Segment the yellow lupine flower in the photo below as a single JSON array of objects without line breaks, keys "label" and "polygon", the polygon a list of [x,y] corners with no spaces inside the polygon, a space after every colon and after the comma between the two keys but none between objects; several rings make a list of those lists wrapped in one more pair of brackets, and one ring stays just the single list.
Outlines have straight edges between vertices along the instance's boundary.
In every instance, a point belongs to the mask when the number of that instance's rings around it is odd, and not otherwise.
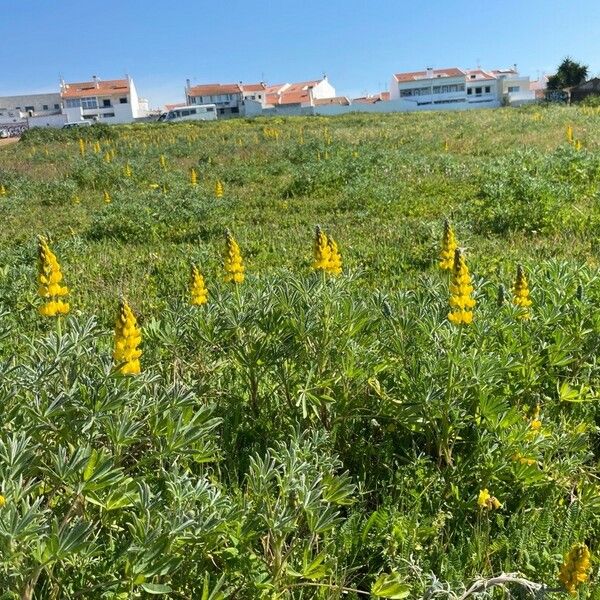
[{"label": "yellow lupine flower", "polygon": [[228,229],[226,231],[226,244],[224,264],[225,276],[224,278],[225,282],[232,282],[240,285],[244,280],[245,275],[244,274],[245,269],[239,246]]},{"label": "yellow lupine flower", "polygon": [[100,144],[98,141],[96,141],[93,146],[93,150],[96,154],[100,152],[101,149]]},{"label": "yellow lupine flower", "polygon": [[536,431],[540,430],[542,426],[542,422],[540,418],[540,414],[541,410],[539,404],[538,404],[534,413],[533,418],[530,423],[530,428],[535,431]]},{"label": "yellow lupine flower", "polygon": [[574,140],[574,136],[573,129],[572,125],[569,124],[566,129],[566,138],[568,142],[572,144]]},{"label": "yellow lupine flower", "polygon": [[341,255],[339,251],[336,243],[333,238],[329,236],[327,241],[329,250],[329,262],[327,268],[328,272],[334,275],[338,275],[342,273],[342,266]]},{"label": "yellow lupine flower", "polygon": [[197,174],[196,170],[192,167],[190,170],[190,183],[192,186],[196,186],[197,184]]},{"label": "yellow lupine flower", "polygon": [[112,199],[108,191],[105,190],[103,193],[103,199],[106,204],[111,203]]},{"label": "yellow lupine flower", "polygon": [[83,156],[85,155],[85,143],[83,139],[81,138],[79,138],[78,142],[80,155]]},{"label": "yellow lupine flower", "polygon": [[7,193],[6,189],[4,185],[0,185],[0,196],[4,197],[5,195],[6,197]]},{"label": "yellow lupine flower", "polygon": [[454,264],[450,289],[450,298],[449,302],[451,310],[448,315],[448,319],[455,325],[468,324],[472,323],[473,319],[473,312],[472,310],[476,303],[475,299],[471,297],[474,289],[471,283],[471,277],[462,252],[456,248],[455,253]]},{"label": "yellow lupine flower", "polygon": [[160,155],[159,164],[160,162],[160,167],[164,170],[166,170],[167,166],[166,163],[166,159],[164,155]]},{"label": "yellow lupine flower", "polygon": [[107,163],[111,163],[112,157],[111,158],[111,153],[107,151],[104,155],[103,160]]},{"label": "yellow lupine flower", "polygon": [[492,496],[489,492],[487,488],[479,491],[477,503],[479,507],[489,510],[501,508],[502,505],[496,497]]},{"label": "yellow lupine flower", "polygon": [[440,258],[439,267],[444,270],[452,270],[454,265],[454,258],[456,249],[458,246],[453,230],[447,218],[444,222],[444,230],[442,240],[442,245],[440,253]]},{"label": "yellow lupine flower", "polygon": [[135,375],[141,373],[141,368],[139,359],[142,353],[139,347],[142,338],[140,329],[137,324],[137,320],[133,312],[125,300],[121,300],[119,308],[119,312],[115,327],[115,345],[113,355],[113,359],[119,368],[119,372],[124,375]]},{"label": "yellow lupine flower", "polygon": [[208,294],[203,277],[198,268],[193,264],[191,272],[191,283],[190,287],[191,303],[193,305],[199,306],[207,303],[208,298]]},{"label": "yellow lupine flower", "polygon": [[561,566],[558,577],[565,588],[571,595],[576,595],[577,587],[588,579],[589,573],[591,566],[591,555],[589,550],[584,543],[576,543],[571,548],[564,558],[563,564]]},{"label": "yellow lupine flower", "polygon": [[217,180],[215,184],[215,197],[218,199],[222,198],[224,194],[224,188],[223,183],[219,180]]},{"label": "yellow lupine flower", "polygon": [[61,285],[63,277],[60,266],[56,257],[49,247],[47,241],[42,237],[38,237],[38,295],[44,300],[44,304],[38,308],[39,313],[43,316],[51,317],[68,314],[70,309],[69,303],[63,301],[62,298],[68,295],[69,291],[67,286]]},{"label": "yellow lupine flower", "polygon": [[131,177],[132,175],[132,170],[130,165],[129,162],[127,162],[124,168],[124,176],[127,177]]},{"label": "yellow lupine flower", "polygon": [[324,231],[317,225],[315,232],[315,239],[313,247],[313,253],[314,257],[313,268],[317,270],[327,271],[329,267],[331,256],[331,249],[328,242],[328,238]]},{"label": "yellow lupine flower", "polygon": [[530,298],[528,283],[522,265],[518,265],[515,282],[513,288],[513,304],[523,309],[521,314],[521,318],[526,319],[530,318],[530,308],[532,304],[532,300]]},{"label": "yellow lupine flower", "polygon": [[4,496],[1,493],[0,495],[0,508],[4,507],[5,503],[6,505],[6,500]]}]

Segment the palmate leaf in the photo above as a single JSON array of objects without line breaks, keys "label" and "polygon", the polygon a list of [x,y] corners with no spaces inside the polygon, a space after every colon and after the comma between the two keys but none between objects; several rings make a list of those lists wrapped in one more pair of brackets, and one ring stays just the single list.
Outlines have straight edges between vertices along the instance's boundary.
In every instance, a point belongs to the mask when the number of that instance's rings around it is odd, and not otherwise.
[{"label": "palmate leaf", "polygon": [[410,593],[410,586],[401,580],[400,575],[394,573],[388,574],[382,573],[374,583],[371,589],[371,593],[375,596],[381,598],[385,598],[393,600],[399,600],[408,597]]},{"label": "palmate leaf", "polygon": [[143,583],[141,586],[144,591],[152,595],[158,595],[167,594],[172,592],[172,588],[165,584],[147,583]]},{"label": "palmate leaf", "polygon": [[323,499],[327,502],[339,505],[349,505],[353,503],[354,499],[352,496],[356,490],[356,486],[350,480],[348,473],[343,473],[342,475],[335,477],[329,476],[325,476],[323,481],[325,489],[324,488]]}]

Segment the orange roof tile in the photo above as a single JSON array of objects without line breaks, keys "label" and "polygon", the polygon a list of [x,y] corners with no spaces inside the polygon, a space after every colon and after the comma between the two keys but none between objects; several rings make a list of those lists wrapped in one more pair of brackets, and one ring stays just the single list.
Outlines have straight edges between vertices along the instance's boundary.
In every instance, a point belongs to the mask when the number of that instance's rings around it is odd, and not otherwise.
[{"label": "orange roof tile", "polygon": [[240,84],[244,92],[249,92],[262,91],[266,89],[266,87],[264,83],[259,83],[249,84],[244,83]]},{"label": "orange roof tile", "polygon": [[[423,79],[427,79],[427,70],[422,71],[399,73],[394,75],[394,78],[399,82],[403,82]],[[454,68],[438,69],[433,69],[433,78],[450,77],[454,77],[464,75],[466,72],[459,68],[453,67]]]},{"label": "orange roof tile", "polygon": [[481,69],[472,69],[467,71],[467,81],[493,80],[497,79],[495,75],[489,72],[487,72]]},{"label": "orange roof tile", "polygon": [[190,87],[187,92],[188,96],[203,96],[210,95],[233,94],[237,94],[241,93],[239,84],[223,84],[216,83],[212,84],[204,84]]},{"label": "orange roof tile", "polygon": [[390,100],[390,92],[381,92],[380,93],[373,95],[362,97],[356,98],[352,100],[352,104],[374,104],[381,101],[386,101]]},{"label": "orange roof tile", "polygon": [[118,80],[100,80],[88,82],[76,83],[65,83],[61,90],[61,98],[77,98],[95,96],[107,96],[127,94],[129,91],[129,83],[128,79],[120,79]]},{"label": "orange roof tile", "polygon": [[344,96],[340,96],[336,97],[317,99],[314,100],[314,106],[325,105],[342,105],[346,106],[350,104],[350,102],[348,98]]}]

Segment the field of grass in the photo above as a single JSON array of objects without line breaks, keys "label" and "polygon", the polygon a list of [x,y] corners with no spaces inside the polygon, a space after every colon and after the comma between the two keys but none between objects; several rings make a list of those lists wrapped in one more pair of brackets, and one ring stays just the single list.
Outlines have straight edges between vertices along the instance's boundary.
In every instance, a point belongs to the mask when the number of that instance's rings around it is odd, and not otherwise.
[{"label": "field of grass", "polygon": [[[345,116],[88,128],[78,131],[31,131],[19,143],[0,148],[0,483],[0,597],[28,600],[74,598],[122,600],[155,596],[195,599],[457,598],[477,578],[512,572],[566,595],[557,575],[572,544],[585,543],[592,553],[590,579],[576,589],[582,597],[600,598],[595,580],[600,522],[599,349],[600,343],[600,111],[590,108],[537,107],[452,113]],[[448,320],[451,273],[438,267],[444,220],[449,219],[472,275],[474,323],[457,327]],[[37,236],[45,235],[62,268],[71,310],[67,317],[44,318],[38,313]],[[128,300],[142,332],[141,374],[123,377],[113,363],[114,326],[120,299]],[[336,239],[344,265],[337,277],[312,269],[315,225]],[[240,285],[224,282],[223,258],[226,228],[239,244],[247,275]],[[209,292],[204,306],[190,305],[190,264],[198,265]],[[522,265],[533,303],[527,311],[514,304],[513,287],[518,264]],[[480,597],[509,597],[497,587]]]}]

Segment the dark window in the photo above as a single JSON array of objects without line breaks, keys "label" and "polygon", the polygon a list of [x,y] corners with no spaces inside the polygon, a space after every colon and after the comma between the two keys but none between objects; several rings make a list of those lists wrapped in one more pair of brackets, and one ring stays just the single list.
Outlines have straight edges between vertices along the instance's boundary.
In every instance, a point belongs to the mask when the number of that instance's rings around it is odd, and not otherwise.
[{"label": "dark window", "polygon": [[472,88],[467,88],[467,95],[471,95],[472,93]]},{"label": "dark window", "polygon": [[491,89],[490,86],[486,86],[485,88],[485,92],[488,93],[490,93]]},{"label": "dark window", "polygon": [[214,112],[214,107],[207,107],[206,110],[206,112]]},{"label": "dark window", "polygon": [[482,88],[480,87],[476,87],[475,89],[475,93],[479,95],[482,93]]},{"label": "dark window", "polygon": [[122,104],[127,104],[127,98],[125,97],[121,98],[119,98],[119,103]]},{"label": "dark window", "polygon": [[15,110],[20,110],[21,108],[22,107],[19,106],[15,107]]},{"label": "dark window", "polygon": [[239,113],[239,108],[237,107],[232,107],[231,110],[232,113]]},{"label": "dark window", "polygon": [[49,110],[48,109],[48,105],[43,105],[43,108],[41,108],[45,111]]},{"label": "dark window", "polygon": [[60,105],[58,104],[54,104],[54,109],[58,110],[59,108],[60,110]]},{"label": "dark window", "polygon": [[103,107],[111,107],[111,103],[110,99],[103,99]]},{"label": "dark window", "polygon": [[180,115],[182,117],[188,116],[190,115],[190,111],[188,110],[181,110]]},{"label": "dark window", "polygon": [[195,108],[194,109],[190,109],[189,114],[190,112],[190,116],[191,115],[197,114],[197,112]]},{"label": "dark window", "polygon": [[220,110],[219,108],[219,114],[223,114],[225,113],[225,109],[221,108]]},{"label": "dark window", "polygon": [[104,113],[106,114],[102,115],[104,117],[102,118],[107,118],[114,117],[115,115],[115,113],[113,112],[110,113]]},{"label": "dark window", "polygon": [[25,106],[25,110],[28,111],[35,111],[34,106]]}]

